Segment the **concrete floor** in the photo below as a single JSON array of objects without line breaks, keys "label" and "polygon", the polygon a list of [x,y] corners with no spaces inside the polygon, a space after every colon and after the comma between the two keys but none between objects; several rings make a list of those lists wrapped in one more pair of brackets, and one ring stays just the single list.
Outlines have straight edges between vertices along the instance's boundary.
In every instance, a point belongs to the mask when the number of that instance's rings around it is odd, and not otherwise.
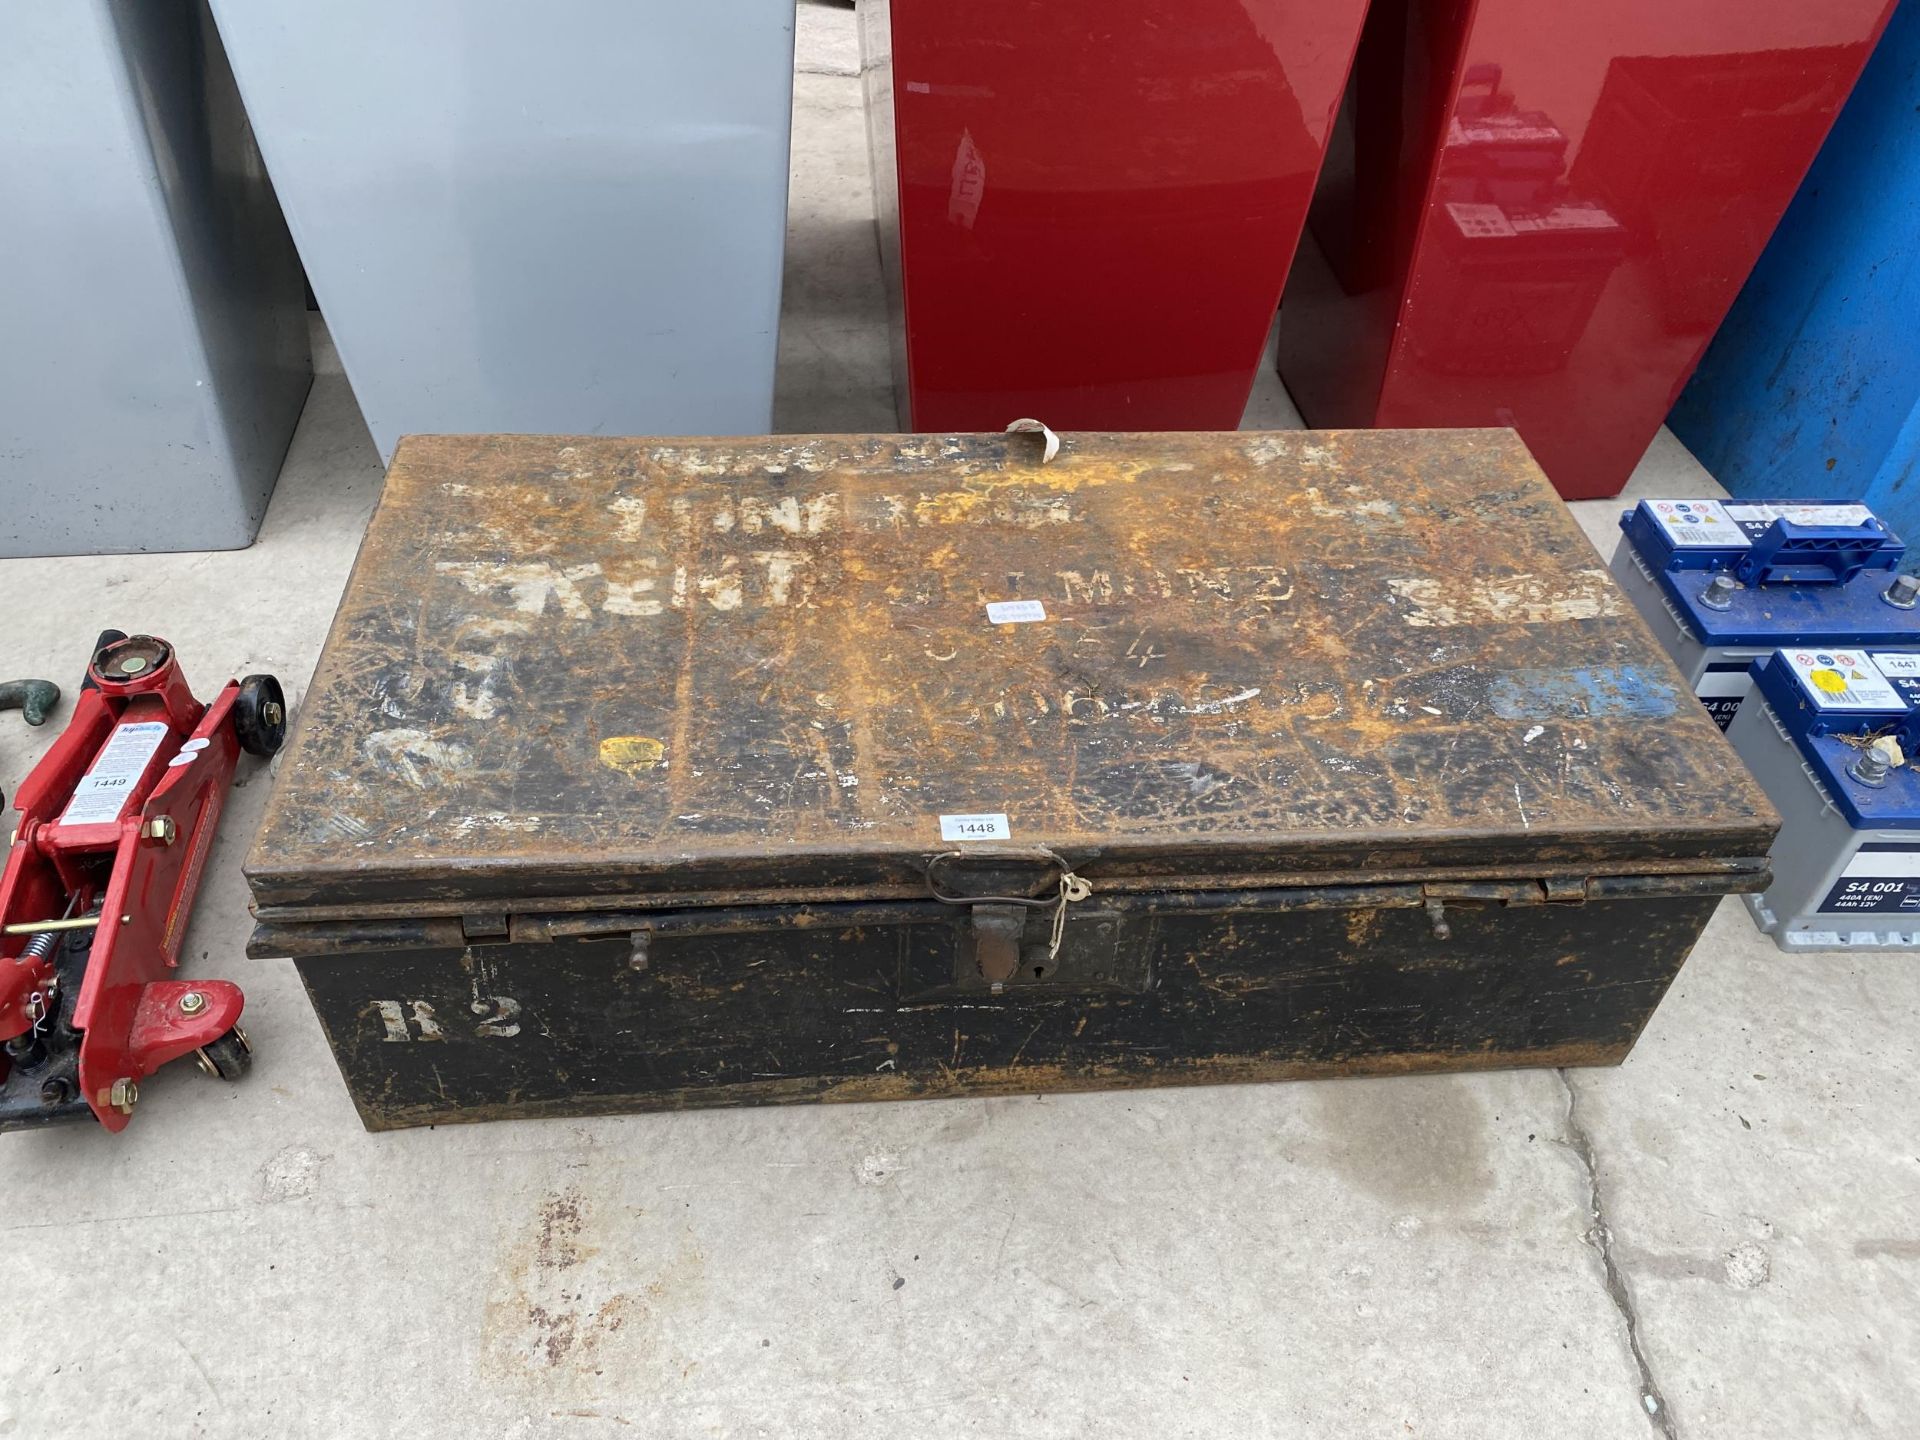
[{"label": "concrete floor", "polygon": [[[290,965],[242,958],[249,926],[240,867],[271,782],[256,770],[233,798],[191,932],[192,972],[241,980],[259,1063],[243,1085],[220,1086],[179,1065],[145,1085],[137,1121],[120,1137],[80,1128],[0,1139],[0,1228],[8,1232],[14,1339],[0,1349],[0,1436],[1024,1436],[1727,1437],[1912,1436],[1920,1404],[1920,963],[1895,956],[1781,956],[1725,904],[1631,1058],[1621,1069],[548,1121],[374,1135],[361,1131]],[[6,671],[74,678],[99,627],[149,628],[174,639],[196,684],[266,668],[303,690],[381,478],[346,380],[331,364],[318,381],[259,544],[242,553],[4,562],[13,615]],[[804,4],[779,421],[783,429],[884,430],[894,423],[849,13]],[[1634,479],[1634,492],[1717,493],[1683,449],[1663,434]],[[0,774],[15,784],[50,736],[0,722]],[[1298,423],[1269,372],[1248,411],[1254,425]],[[1609,554],[1617,502],[1575,507]]]}]

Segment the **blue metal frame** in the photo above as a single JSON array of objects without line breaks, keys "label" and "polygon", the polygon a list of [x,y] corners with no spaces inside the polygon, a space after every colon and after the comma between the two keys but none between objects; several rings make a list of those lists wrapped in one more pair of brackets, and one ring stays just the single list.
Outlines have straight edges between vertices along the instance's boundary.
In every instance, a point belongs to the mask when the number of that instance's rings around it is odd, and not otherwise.
[{"label": "blue metal frame", "polygon": [[1673,431],[1731,493],[1755,497],[1781,492],[1866,502],[1896,529],[1911,534],[1920,522],[1920,269],[1920,122],[1920,0],[1903,0],[1793,204],[1668,420]]}]

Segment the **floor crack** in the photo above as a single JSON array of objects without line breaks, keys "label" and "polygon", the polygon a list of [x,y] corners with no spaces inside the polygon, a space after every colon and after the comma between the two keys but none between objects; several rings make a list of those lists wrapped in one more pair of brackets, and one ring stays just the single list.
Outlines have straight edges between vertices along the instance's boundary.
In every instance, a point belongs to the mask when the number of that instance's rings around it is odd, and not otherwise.
[{"label": "floor crack", "polygon": [[1587,1208],[1591,1224],[1582,1237],[1601,1259],[1605,1287],[1625,1325],[1629,1350],[1638,1371],[1641,1404],[1652,1425],[1665,1440],[1679,1440],[1679,1433],[1669,1407],[1655,1379],[1641,1343],[1638,1318],[1624,1273],[1614,1255],[1612,1232],[1608,1223],[1592,1142],[1580,1120],[1578,1093],[1565,1069],[1556,1070],[1567,1096],[1565,1145],[1580,1162],[1587,1186]]}]

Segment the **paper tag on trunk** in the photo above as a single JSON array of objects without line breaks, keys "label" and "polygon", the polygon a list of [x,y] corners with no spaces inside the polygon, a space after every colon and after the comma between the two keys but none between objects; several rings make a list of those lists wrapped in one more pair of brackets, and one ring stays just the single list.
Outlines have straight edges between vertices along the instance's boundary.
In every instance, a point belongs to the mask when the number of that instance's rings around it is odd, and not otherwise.
[{"label": "paper tag on trunk", "polygon": [[978,814],[943,815],[939,817],[941,839],[948,841],[977,841],[1010,839],[1010,827],[1008,817],[1005,813],[982,813]]},{"label": "paper tag on trunk", "polygon": [[986,607],[989,620],[994,624],[1013,624],[1043,621],[1047,618],[1043,602],[1036,600],[1017,600],[1013,601],[989,602]]}]

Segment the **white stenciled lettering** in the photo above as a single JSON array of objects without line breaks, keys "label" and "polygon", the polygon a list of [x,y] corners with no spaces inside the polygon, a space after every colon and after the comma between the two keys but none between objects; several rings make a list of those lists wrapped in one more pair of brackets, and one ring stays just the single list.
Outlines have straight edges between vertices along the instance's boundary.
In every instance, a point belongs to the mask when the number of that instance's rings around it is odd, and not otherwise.
[{"label": "white stenciled lettering", "polygon": [[[1239,722],[1264,694],[1263,687],[1202,686],[1198,693],[1184,695],[1177,692],[1138,690],[1097,695],[1068,691],[1053,700],[1038,690],[1005,690],[964,713],[964,723],[975,725],[1009,721],[1020,724],[1035,724],[1057,715],[1072,723],[1103,722],[1162,725],[1177,721],[1218,719],[1223,722]],[[1308,691],[1303,685],[1299,703],[1317,702],[1323,705],[1320,715],[1338,714],[1338,696]],[[1291,697],[1266,696],[1268,703],[1295,703]]]},{"label": "white stenciled lettering", "polygon": [[1112,601],[1115,591],[1111,576],[1105,571],[1096,571],[1089,574],[1074,570],[1064,570],[1056,572],[1065,600],[1071,603],[1086,604],[1101,604]]},{"label": "white stenciled lettering", "polygon": [[383,1039],[387,1042],[408,1042],[412,1038],[407,1028],[404,1011],[397,1000],[385,999],[372,1002],[375,1012],[382,1022],[384,1032]]},{"label": "white stenciled lettering", "polygon": [[473,1014],[483,1017],[474,1032],[477,1037],[509,1038],[520,1034],[519,1017],[521,1013],[520,1003],[512,997],[494,995],[478,997],[469,1005]]},{"label": "white stenciled lettering", "polygon": [[840,496],[831,492],[803,499],[790,495],[773,501],[757,497],[742,497],[737,504],[740,530],[748,534],[760,534],[769,529],[797,537],[819,535],[832,525],[839,512]]},{"label": "white stenciled lettering", "polygon": [[973,524],[985,522],[1031,529],[1072,523],[1076,516],[1068,497],[1046,493],[998,492],[986,488],[929,492],[912,498],[911,504],[902,496],[879,496],[881,512],[875,519],[890,526],[902,525],[910,513],[913,524],[924,527]]},{"label": "white stenciled lettering", "polygon": [[1283,568],[1263,566],[1180,568],[1168,574],[1153,570],[1135,573],[1065,569],[1053,573],[1063,599],[1072,604],[1092,606],[1114,603],[1116,597],[1155,596],[1165,599],[1180,598],[1204,602],[1222,601],[1249,607],[1291,599],[1295,591],[1291,574]]},{"label": "white stenciled lettering", "polygon": [[630,581],[607,580],[607,593],[602,607],[608,614],[638,617],[656,616],[663,612],[664,603],[652,594],[658,586],[655,577],[643,577]]},{"label": "white stenciled lettering", "polygon": [[[799,549],[771,548],[724,556],[698,569],[678,563],[666,575],[645,573],[661,569],[661,560],[652,556],[625,556],[611,563],[618,573],[610,577],[599,562],[563,566],[545,557],[521,560],[436,562],[434,571],[477,595],[505,603],[518,615],[589,620],[597,613],[640,619],[701,604],[723,612],[755,605],[778,607],[807,603],[806,572],[812,557]],[[795,505],[791,510],[778,509],[778,524],[759,523],[755,528],[783,530],[829,524],[832,507]],[[457,708],[480,719],[491,702],[472,682],[467,682]],[[624,523],[644,525],[645,503],[637,499],[622,513]],[[500,626],[502,622],[476,618],[473,623]],[[675,505],[676,520],[689,520]],[[513,633],[527,633],[524,622]]]},{"label": "white stenciled lettering", "polygon": [[727,556],[718,572],[701,575],[697,582],[698,592],[715,610],[730,611],[740,608],[744,598],[744,586],[738,571],[738,559]]},{"label": "white stenciled lettering", "polygon": [[[447,1037],[432,1002],[422,999],[407,1000],[379,999],[370,1002],[371,1013],[381,1024],[383,1041],[391,1043],[409,1043],[417,1041],[446,1041]],[[522,1006],[516,998],[502,995],[481,995],[471,1002],[470,1011],[479,1018],[472,1032],[476,1038],[511,1038],[521,1033]]]},{"label": "white stenciled lettering", "polygon": [[435,571],[456,580],[471,592],[483,596],[505,589],[515,609],[525,614],[543,615],[551,604],[571,618],[588,619],[592,613],[580,587],[583,582],[601,576],[601,566],[594,562],[563,568],[548,559],[521,561],[436,561]]},{"label": "white stenciled lettering", "polygon": [[620,495],[611,500],[608,507],[616,516],[616,534],[622,541],[635,542],[647,537],[647,502],[643,496]]},{"label": "white stenciled lettering", "polygon": [[753,560],[765,568],[765,602],[773,606],[786,606],[792,597],[794,578],[807,557],[796,553],[782,550],[753,552]]},{"label": "white stenciled lettering", "polygon": [[465,680],[455,682],[449,692],[449,700],[455,709],[474,719],[483,720],[491,719],[498,713],[499,707],[498,701],[492,689],[492,679],[489,677],[471,685]]}]

